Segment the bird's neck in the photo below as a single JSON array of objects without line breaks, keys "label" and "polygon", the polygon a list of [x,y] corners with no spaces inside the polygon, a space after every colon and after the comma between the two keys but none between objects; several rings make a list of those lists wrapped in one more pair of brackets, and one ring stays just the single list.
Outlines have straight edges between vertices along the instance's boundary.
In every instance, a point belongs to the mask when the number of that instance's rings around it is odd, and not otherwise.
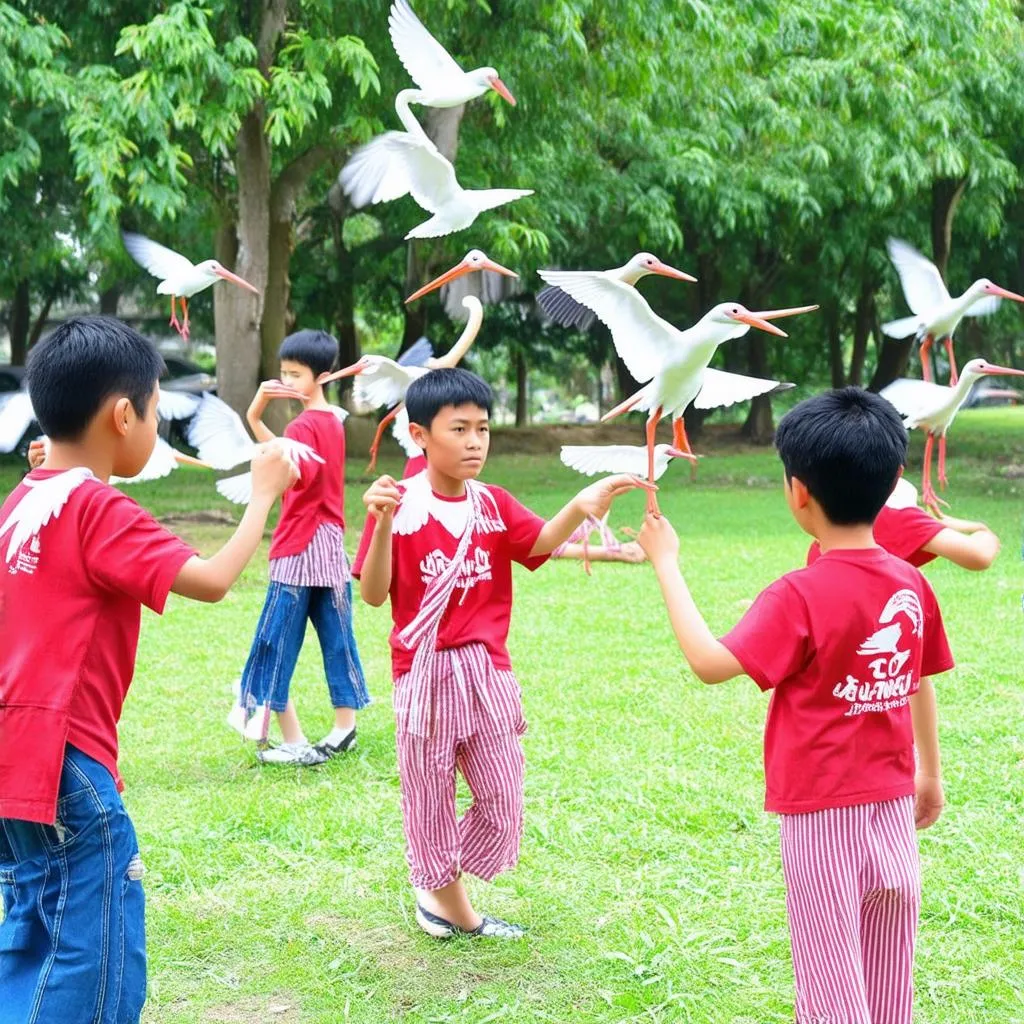
[{"label": "bird's neck", "polygon": [[971,306],[983,296],[983,291],[977,289],[972,284],[963,294],[953,300],[953,305],[957,313],[962,314],[966,313]]},{"label": "bird's neck", "polygon": [[482,323],[483,311],[481,303],[473,296],[468,296],[463,300],[464,304],[469,310],[469,317],[463,330],[452,349],[443,356],[430,362],[431,368],[446,367],[455,367],[466,354],[474,342]]},{"label": "bird's neck", "polygon": [[648,272],[642,269],[635,268],[627,264],[613,272],[615,276],[624,283],[631,286],[635,286],[639,280],[648,275]]}]

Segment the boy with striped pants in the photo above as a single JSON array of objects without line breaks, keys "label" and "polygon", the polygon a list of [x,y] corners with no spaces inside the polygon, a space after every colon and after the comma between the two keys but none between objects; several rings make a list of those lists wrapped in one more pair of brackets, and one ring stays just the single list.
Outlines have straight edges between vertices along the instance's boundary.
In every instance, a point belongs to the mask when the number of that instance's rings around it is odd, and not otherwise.
[{"label": "boy with striped pants", "polygon": [[766,810],[780,815],[782,857],[796,986],[796,1020],[802,1024],[906,1024],[912,1020],[912,969],[920,899],[920,874],[915,830],[935,823],[942,806],[935,696],[929,677],[953,667],[935,595],[918,569],[884,550],[875,541],[871,527],[901,474],[908,440],[899,416],[886,401],[854,387],[821,394],[797,405],[780,423],[775,442],[783,464],[786,502],[798,524],[818,541],[821,555],[811,566],[787,574],[764,590],[734,629],[719,641],[714,637],[692,599],[678,567],[679,542],[668,521],[648,516],[639,539],[655,568],[677,640],[693,672],[706,683],[719,683],[745,673],[771,695],[765,729]]},{"label": "boy with striped pants", "polygon": [[[463,871],[489,881],[517,863],[523,818],[523,755],[519,738],[525,730],[520,691],[506,647],[512,604],[512,562],[536,569],[590,515],[601,518],[616,497],[644,484],[629,476],[608,477],[584,489],[549,522],[534,514],[503,489],[477,482],[489,449],[490,387],[477,376],[459,367],[430,372],[410,385],[405,399],[413,439],[425,450],[426,469],[399,483],[381,476],[363,496],[369,515],[353,568],[364,601],[377,607],[390,598],[394,628],[391,635],[397,748],[407,855],[419,926],[436,938],[469,935],[513,939],[523,936],[523,927],[475,911],[462,881]],[[456,818],[456,771],[464,776],[474,799],[462,819]]]}]

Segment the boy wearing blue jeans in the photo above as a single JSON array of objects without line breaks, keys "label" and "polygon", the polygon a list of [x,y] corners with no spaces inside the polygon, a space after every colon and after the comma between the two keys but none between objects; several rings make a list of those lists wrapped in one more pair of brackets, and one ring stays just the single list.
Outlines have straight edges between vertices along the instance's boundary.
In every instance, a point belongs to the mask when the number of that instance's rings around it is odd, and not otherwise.
[{"label": "boy wearing blue jeans", "polygon": [[211,558],[203,559],[108,482],[109,476],[135,476],[150,458],[157,435],[157,380],[164,368],[161,358],[147,341],[113,317],[80,317],[67,321],[34,348],[27,371],[31,401],[52,448],[41,467],[32,470],[0,507],[0,733],[0,1024],[131,1024],[138,1021],[145,998],[143,867],[134,830],[119,793],[117,724],[134,669],[142,605],[161,613],[169,591],[205,602],[220,601],[259,545],[270,508],[296,475],[280,446],[268,445],[253,458],[253,498],[232,538]]}]

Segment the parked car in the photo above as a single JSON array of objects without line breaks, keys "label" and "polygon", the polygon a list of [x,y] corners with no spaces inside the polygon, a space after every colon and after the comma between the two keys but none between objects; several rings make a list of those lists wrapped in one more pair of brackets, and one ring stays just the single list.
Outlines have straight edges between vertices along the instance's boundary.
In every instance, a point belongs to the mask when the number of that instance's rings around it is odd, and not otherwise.
[{"label": "parked car", "polygon": [[[0,416],[2,416],[4,408],[14,396],[25,390],[25,368],[0,363]],[[30,441],[41,432],[38,423],[33,419],[22,429],[20,422],[13,430],[21,432],[19,436],[0,439],[0,451],[10,451],[24,453]],[[5,433],[11,426],[7,422],[4,426]]]},{"label": "parked car", "polygon": [[187,392],[199,395],[205,392],[216,392],[216,379],[196,364],[181,355],[164,355],[164,361],[167,368],[167,373],[161,380],[161,387],[166,390]]}]

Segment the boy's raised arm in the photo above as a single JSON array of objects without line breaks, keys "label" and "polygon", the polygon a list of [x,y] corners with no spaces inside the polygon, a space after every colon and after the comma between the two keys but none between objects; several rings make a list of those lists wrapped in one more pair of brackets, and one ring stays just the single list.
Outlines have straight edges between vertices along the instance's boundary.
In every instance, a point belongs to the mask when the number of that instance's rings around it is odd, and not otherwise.
[{"label": "boy's raised arm", "polygon": [[381,606],[387,598],[391,587],[392,567],[392,529],[394,513],[401,499],[401,493],[393,478],[386,475],[377,479],[363,495],[363,501],[369,514],[375,521],[374,531],[361,568],[359,580],[361,597],[368,605]]},{"label": "boy's raised arm", "polygon": [[673,629],[682,652],[693,672],[705,683],[712,684],[726,681],[745,672],[738,659],[712,633],[692,598],[678,566],[679,544],[674,529],[664,516],[656,517],[648,513],[638,539],[657,575]]},{"label": "boy's raised arm", "polygon": [[206,560],[197,556],[189,558],[177,575],[171,588],[174,593],[193,599],[208,602],[219,602],[235,582],[259,546],[269,512],[275,501],[297,478],[298,471],[280,446],[270,444],[257,452],[252,461],[252,497],[234,534],[216,554]]},{"label": "boy's raised arm", "polygon": [[276,436],[262,420],[263,413],[271,400],[277,398],[295,399],[301,401],[305,398],[300,392],[279,380],[269,380],[262,382],[246,412],[246,419],[255,437],[258,442],[268,442],[273,440]]},{"label": "boy's raised arm", "polygon": [[981,571],[990,567],[999,553],[1000,545],[998,537],[984,524],[944,516],[938,521],[945,527],[924,546],[924,550],[947,559],[968,570]]},{"label": "boy's raised arm", "polygon": [[530,552],[530,558],[548,555],[567,540],[589,514],[599,519],[607,513],[613,500],[618,497],[638,488],[657,490],[656,486],[629,474],[622,474],[602,479],[583,489],[553,517],[545,523]]}]

